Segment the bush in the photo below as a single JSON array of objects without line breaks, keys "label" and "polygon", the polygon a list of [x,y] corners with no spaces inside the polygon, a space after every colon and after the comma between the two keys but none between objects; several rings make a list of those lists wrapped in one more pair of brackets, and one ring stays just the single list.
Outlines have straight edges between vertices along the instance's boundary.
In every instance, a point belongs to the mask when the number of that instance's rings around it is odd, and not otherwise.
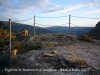
[{"label": "bush", "polygon": [[31,49],[35,49],[35,50],[43,48],[42,47],[42,43],[40,42],[36,42],[34,43],[30,43],[29,47],[27,48]]},{"label": "bush", "polygon": [[68,37],[72,40],[77,40],[78,39],[77,36],[70,36]]},{"label": "bush", "polygon": [[85,34],[82,35],[82,40],[89,41],[87,42],[92,42],[94,40],[92,38]]},{"label": "bush", "polygon": [[46,45],[51,48],[54,48],[56,45],[57,44],[51,43],[47,43]]},{"label": "bush", "polygon": [[15,47],[16,49],[20,49],[21,48],[21,44],[17,41],[13,43],[15,44]]},{"label": "bush", "polygon": [[7,45],[3,42],[0,42],[0,47],[5,47]]}]

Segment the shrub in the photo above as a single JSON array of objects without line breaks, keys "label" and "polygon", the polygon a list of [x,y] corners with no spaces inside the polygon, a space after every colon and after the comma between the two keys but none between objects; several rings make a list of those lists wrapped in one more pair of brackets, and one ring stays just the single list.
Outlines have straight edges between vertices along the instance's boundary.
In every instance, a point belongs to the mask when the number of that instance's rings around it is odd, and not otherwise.
[{"label": "shrub", "polygon": [[69,38],[72,40],[77,40],[77,36],[70,36]]},{"label": "shrub", "polygon": [[5,47],[7,45],[3,42],[0,42],[0,47]]},{"label": "shrub", "polygon": [[30,43],[30,46],[29,44],[28,49],[35,49],[35,50],[43,48],[42,47],[42,43],[40,42],[36,42],[34,43]]},{"label": "shrub", "polygon": [[51,43],[47,43],[46,45],[51,48],[54,48],[56,45],[57,44]]},{"label": "shrub", "polygon": [[58,33],[57,36],[67,36],[69,35],[65,34]]},{"label": "shrub", "polygon": [[93,39],[87,35],[85,34],[82,35],[82,40],[89,41],[87,42],[92,42]]},{"label": "shrub", "polygon": [[15,44],[15,47],[16,49],[20,49],[21,48],[21,44],[17,41],[13,43]]}]

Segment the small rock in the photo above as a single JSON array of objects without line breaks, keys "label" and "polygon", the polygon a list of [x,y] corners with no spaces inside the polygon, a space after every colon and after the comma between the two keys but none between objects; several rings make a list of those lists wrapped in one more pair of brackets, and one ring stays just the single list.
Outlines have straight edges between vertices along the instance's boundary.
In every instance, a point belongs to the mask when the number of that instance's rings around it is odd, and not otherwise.
[{"label": "small rock", "polygon": [[66,68],[68,67],[65,63],[64,61],[60,61],[61,65]]},{"label": "small rock", "polygon": [[55,50],[53,50],[54,55],[55,54],[59,54],[60,53]]},{"label": "small rock", "polygon": [[46,57],[53,57],[53,54],[44,53],[43,56]]}]

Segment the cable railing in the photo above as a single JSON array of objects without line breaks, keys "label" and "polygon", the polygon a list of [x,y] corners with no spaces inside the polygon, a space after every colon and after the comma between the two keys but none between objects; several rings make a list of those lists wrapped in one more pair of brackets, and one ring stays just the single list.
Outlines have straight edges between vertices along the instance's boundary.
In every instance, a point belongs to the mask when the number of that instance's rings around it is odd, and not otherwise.
[{"label": "cable railing", "polygon": [[[69,26],[69,24],[71,25],[70,28],[73,26],[80,28],[84,28],[80,26],[73,23],[74,22],[71,23],[66,23],[66,22],[62,24],[47,24],[49,25],[45,24],[35,23],[35,20],[34,23],[32,25],[34,24],[35,27],[36,25],[43,26],[63,26],[61,25]],[[12,19],[12,22],[19,22],[28,21],[35,18],[68,18],[70,16],[68,15],[66,15],[64,16],[51,17],[47,17],[35,16],[32,17],[24,20],[14,21]],[[100,18],[96,18],[84,17],[75,16],[71,15],[71,17],[81,18],[90,19],[100,19]],[[27,37],[21,41],[19,42],[21,43],[27,39],[29,37]],[[1,42],[9,36],[8,34],[7,37],[3,38],[0,42]],[[23,32],[19,32],[17,33],[12,33],[15,34],[21,34]],[[6,25],[5,25],[0,28],[0,29],[4,28]],[[32,34],[32,33],[35,31],[31,31],[31,36]],[[97,33],[90,33],[93,34],[99,34]],[[12,47],[13,48],[15,45],[12,46]],[[29,29],[29,28],[28,27],[28,29]],[[33,28],[33,30],[34,30],[34,29]],[[67,30],[67,29],[66,28],[66,30]],[[75,31],[74,30],[74,32],[75,32]],[[30,35],[29,34],[29,36],[30,36]]]},{"label": "cable railing", "polygon": [[71,17],[81,18],[90,19],[100,19],[100,18],[95,18],[85,17],[73,16],[71,14]]},{"label": "cable railing", "polygon": [[57,26],[64,25],[68,25],[70,23],[60,24],[53,24],[49,25],[43,24],[35,23],[36,25],[47,26],[54,26],[59,25]]},{"label": "cable railing", "polygon": [[67,16],[63,16],[53,17],[46,17],[36,16],[34,17],[41,18],[62,18],[70,16],[68,14]]},{"label": "cable railing", "polygon": [[30,20],[34,18],[35,17],[32,17],[24,20],[16,21],[11,21],[14,22],[21,22]]},{"label": "cable railing", "polygon": [[5,40],[5,39],[9,37],[9,35],[8,35],[1,40],[0,41],[1,42]]}]

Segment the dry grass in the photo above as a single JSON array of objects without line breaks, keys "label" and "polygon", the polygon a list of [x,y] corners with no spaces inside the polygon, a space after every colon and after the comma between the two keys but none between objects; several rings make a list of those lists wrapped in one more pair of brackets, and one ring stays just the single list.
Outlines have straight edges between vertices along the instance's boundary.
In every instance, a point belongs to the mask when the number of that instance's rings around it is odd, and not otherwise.
[{"label": "dry grass", "polygon": [[51,48],[57,47],[56,46],[56,44],[52,43],[47,43],[46,46],[47,46]]}]

